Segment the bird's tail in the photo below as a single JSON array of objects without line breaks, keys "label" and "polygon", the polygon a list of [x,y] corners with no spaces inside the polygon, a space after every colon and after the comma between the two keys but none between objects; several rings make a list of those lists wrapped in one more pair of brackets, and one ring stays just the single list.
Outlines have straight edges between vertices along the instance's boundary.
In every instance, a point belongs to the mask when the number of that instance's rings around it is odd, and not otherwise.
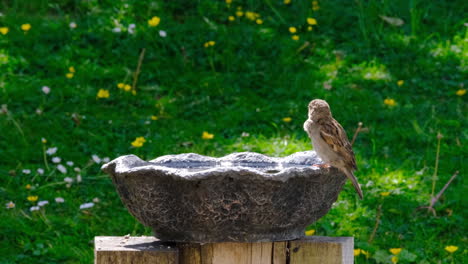
[{"label": "bird's tail", "polygon": [[343,171],[345,174],[351,181],[354,187],[360,198],[361,199],[363,199],[363,194],[359,184],[356,177],[354,175],[350,170],[346,169],[343,170]]}]

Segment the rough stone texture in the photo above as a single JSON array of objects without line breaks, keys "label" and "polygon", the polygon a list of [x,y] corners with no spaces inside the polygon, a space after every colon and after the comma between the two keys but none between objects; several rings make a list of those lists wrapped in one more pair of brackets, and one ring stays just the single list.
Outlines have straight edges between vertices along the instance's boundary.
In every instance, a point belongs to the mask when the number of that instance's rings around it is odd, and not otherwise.
[{"label": "rough stone texture", "polygon": [[333,168],[321,168],[311,165],[322,163],[313,151],[298,152],[285,158],[274,158],[251,152],[234,153],[221,158],[213,158],[192,153],[186,154],[163,156],[148,162],[144,161],[133,155],[122,156],[104,165],[102,169],[110,175],[123,202],[133,216],[145,225],[153,229],[156,237],[165,241],[194,242],[252,242],[290,240],[302,237],[307,226],[326,214],[337,197],[346,180],[345,175]]}]

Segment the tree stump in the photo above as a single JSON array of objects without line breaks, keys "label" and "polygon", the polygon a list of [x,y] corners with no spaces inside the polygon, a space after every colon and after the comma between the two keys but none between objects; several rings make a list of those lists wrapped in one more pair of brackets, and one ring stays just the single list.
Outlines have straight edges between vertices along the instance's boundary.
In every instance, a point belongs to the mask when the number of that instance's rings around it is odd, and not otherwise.
[{"label": "tree stump", "polygon": [[128,264],[132,263],[185,264],[306,264],[352,264],[354,259],[353,254],[354,242],[352,237],[328,237],[312,236],[297,240],[273,242],[243,243],[232,242],[220,243],[183,243],[163,242],[153,237],[111,237],[101,236],[95,238],[95,264],[107,264],[111,263]]}]

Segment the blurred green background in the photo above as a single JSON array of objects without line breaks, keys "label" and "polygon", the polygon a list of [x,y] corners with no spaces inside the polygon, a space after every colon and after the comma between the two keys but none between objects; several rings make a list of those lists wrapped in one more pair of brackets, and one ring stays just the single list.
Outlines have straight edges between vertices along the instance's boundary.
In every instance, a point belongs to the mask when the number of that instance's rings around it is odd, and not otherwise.
[{"label": "blurred green background", "polygon": [[[466,100],[468,44],[466,1],[340,0],[318,1],[277,0],[249,1],[122,1],[73,0],[65,1],[2,0],[0,4],[0,199],[4,206],[0,211],[0,263],[91,263],[93,259],[93,237],[100,235],[150,235],[151,230],[142,226],[124,208],[108,176],[100,172],[100,166],[109,159],[132,153],[146,160],[168,154],[191,152],[220,157],[236,151],[254,151],[273,156],[283,156],[311,149],[310,141],[302,127],[310,100],[320,98],[328,101],[336,118],[352,138],[360,121],[363,125],[354,145],[359,169],[356,173],[366,197],[360,202],[349,182],[329,214],[309,227],[309,234],[332,236],[355,236],[355,263],[464,263],[466,258],[466,171],[467,109]],[[435,214],[419,207],[428,205],[432,196],[438,193],[457,170],[458,175],[434,206]]]}]

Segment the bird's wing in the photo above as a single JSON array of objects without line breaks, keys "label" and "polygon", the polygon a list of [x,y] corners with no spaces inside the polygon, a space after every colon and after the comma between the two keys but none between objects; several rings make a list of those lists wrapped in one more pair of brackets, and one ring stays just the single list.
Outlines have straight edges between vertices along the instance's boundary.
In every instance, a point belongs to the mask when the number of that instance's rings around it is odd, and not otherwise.
[{"label": "bird's wing", "polygon": [[357,170],[357,168],[353,150],[345,132],[343,128],[337,121],[333,119],[332,122],[328,122],[321,124],[320,135],[325,142],[329,145],[331,149],[341,157],[342,157],[348,167]]}]

